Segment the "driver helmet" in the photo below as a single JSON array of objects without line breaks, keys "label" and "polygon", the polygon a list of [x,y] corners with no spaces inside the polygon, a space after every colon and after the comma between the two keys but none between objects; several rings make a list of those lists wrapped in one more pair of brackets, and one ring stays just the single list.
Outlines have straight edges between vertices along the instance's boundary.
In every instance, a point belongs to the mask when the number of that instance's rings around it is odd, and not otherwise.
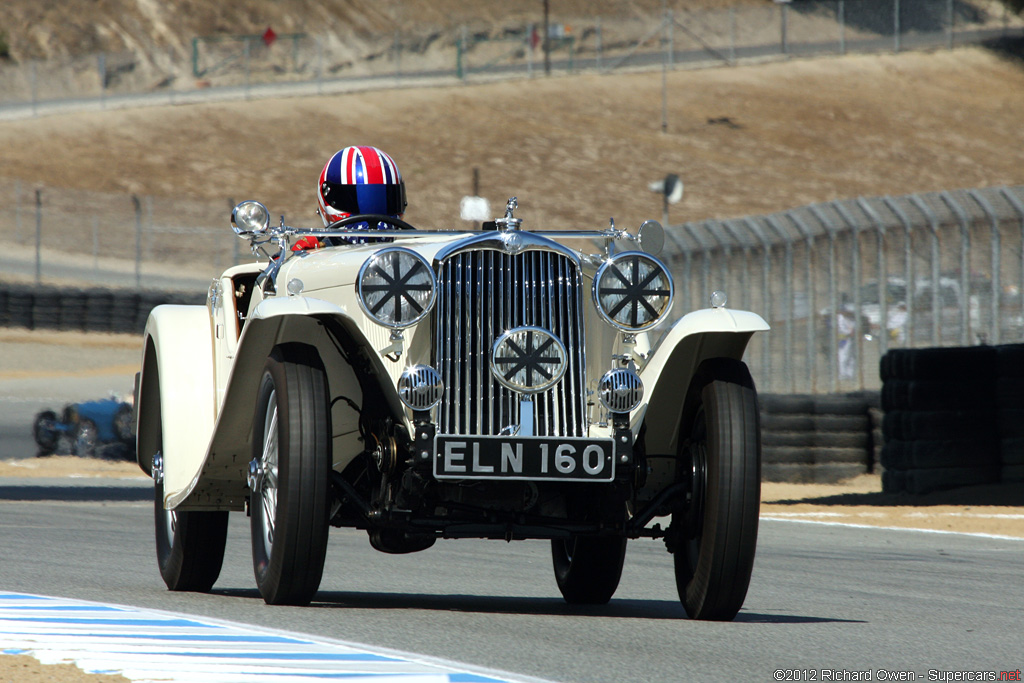
[{"label": "driver helmet", "polygon": [[[337,152],[328,160],[320,174],[317,195],[320,215],[325,227],[339,220],[353,215],[366,214],[375,214],[401,218],[407,205],[405,185],[397,165],[390,155],[376,147],[368,146],[349,146]],[[366,229],[368,225],[364,223],[346,226],[351,229]],[[391,225],[381,222],[376,227],[380,229],[391,229]],[[349,238],[349,241],[363,243],[367,238]]]}]

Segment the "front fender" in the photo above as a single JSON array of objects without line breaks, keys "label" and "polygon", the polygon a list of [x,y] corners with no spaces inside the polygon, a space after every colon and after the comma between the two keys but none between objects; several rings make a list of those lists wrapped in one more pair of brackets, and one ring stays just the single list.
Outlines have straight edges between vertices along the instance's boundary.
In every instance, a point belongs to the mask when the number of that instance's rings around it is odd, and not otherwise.
[{"label": "front fender", "polygon": [[[377,382],[393,415],[401,419],[404,414],[398,395],[380,356],[349,313],[333,303],[309,297],[275,297],[261,302],[246,322],[241,335],[217,420],[203,465],[190,489],[169,499],[172,505],[187,509],[243,509],[248,492],[246,481],[248,464],[252,457],[252,436],[255,401],[266,360],[275,346],[287,343],[301,343],[315,347],[324,363],[332,396],[360,397],[360,385],[351,365],[359,363],[361,372],[380,378]],[[332,420],[335,426],[335,466],[340,467],[338,447],[347,434],[359,433],[354,416],[348,415],[350,425],[346,427],[344,418],[335,414]],[[333,413],[344,409],[346,403],[338,402],[333,407]]]},{"label": "front fender", "polygon": [[741,360],[750,339],[755,332],[767,331],[771,328],[760,316],[752,312],[720,308],[696,310],[681,318],[657,344],[640,373],[644,386],[648,388],[646,405],[642,407],[637,420],[645,426],[645,443],[648,454],[675,454],[682,419],[686,414],[685,400],[691,379],[702,361],[709,358],[723,357]]},{"label": "front fender", "polygon": [[163,463],[165,500],[187,489],[201,466],[214,425],[215,401],[213,366],[213,341],[210,317],[205,306],[160,305],[153,309],[147,321],[139,395],[137,434],[137,461],[143,470],[152,477],[152,460],[161,441]]}]

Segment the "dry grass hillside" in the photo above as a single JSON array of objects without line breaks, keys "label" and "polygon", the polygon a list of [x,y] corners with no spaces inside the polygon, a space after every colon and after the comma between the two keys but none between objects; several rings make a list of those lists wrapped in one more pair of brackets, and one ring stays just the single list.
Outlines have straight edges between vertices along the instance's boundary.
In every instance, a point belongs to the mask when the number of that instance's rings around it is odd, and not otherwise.
[{"label": "dry grass hillside", "polygon": [[217,199],[256,197],[298,224],[315,221],[313,187],[324,160],[335,150],[350,143],[377,144],[397,159],[410,188],[409,220],[428,227],[456,223],[459,198],[470,193],[473,167],[480,168],[481,192],[496,208],[516,194],[528,226],[603,226],[611,215],[626,227],[661,214],[660,200],[646,186],[669,171],[681,174],[687,186],[683,203],[672,209],[672,222],[768,212],[831,199],[972,187],[1024,184],[1024,68],[980,47],[950,51],[815,59],[669,73],[669,132],[661,133],[661,77],[658,72],[542,78],[488,84],[399,89],[329,96],[81,113],[0,123],[3,175],[50,187]]}]

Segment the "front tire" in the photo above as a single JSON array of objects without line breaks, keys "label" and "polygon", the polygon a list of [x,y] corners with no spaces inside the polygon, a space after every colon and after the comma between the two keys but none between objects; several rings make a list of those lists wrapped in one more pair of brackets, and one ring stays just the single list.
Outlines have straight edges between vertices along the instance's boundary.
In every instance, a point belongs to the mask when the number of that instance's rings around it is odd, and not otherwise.
[{"label": "front tire", "polygon": [[620,581],[626,550],[627,538],[609,537],[576,537],[570,540],[552,539],[552,555],[556,582],[565,600],[570,604],[606,604],[615,592]]},{"label": "front tire", "polygon": [[704,620],[732,620],[741,608],[748,589],[756,547],[760,498],[760,427],[756,392],[748,370],[743,362],[727,359],[712,359],[703,363],[695,376],[691,391],[698,404],[689,438],[681,441],[680,460],[692,476],[692,496],[686,509],[678,509],[672,517],[678,541],[675,550],[674,564],[678,595],[689,617]]},{"label": "front tire", "polygon": [[57,416],[55,412],[51,410],[46,410],[37,414],[34,420],[33,427],[34,438],[38,446],[38,456],[45,456],[53,454],[57,447],[59,435],[57,428]]},{"label": "front tire", "polygon": [[289,344],[276,347],[266,362],[257,400],[254,423],[253,458],[259,465],[250,499],[252,550],[254,572],[260,593],[268,604],[306,605],[315,597],[322,577],[328,536],[330,505],[329,489],[331,427],[326,374],[316,351],[307,345]]}]

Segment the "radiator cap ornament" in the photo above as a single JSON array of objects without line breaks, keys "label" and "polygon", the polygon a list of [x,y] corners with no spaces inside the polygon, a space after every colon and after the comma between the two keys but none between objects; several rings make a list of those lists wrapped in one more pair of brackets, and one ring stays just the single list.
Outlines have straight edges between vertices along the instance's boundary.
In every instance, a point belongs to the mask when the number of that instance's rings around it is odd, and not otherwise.
[{"label": "radiator cap ornament", "polygon": [[565,373],[567,365],[567,352],[561,341],[547,330],[537,327],[519,327],[508,331],[499,337],[492,348],[491,361],[491,370],[498,382],[509,389],[522,393],[532,394],[544,391],[558,382]]}]

